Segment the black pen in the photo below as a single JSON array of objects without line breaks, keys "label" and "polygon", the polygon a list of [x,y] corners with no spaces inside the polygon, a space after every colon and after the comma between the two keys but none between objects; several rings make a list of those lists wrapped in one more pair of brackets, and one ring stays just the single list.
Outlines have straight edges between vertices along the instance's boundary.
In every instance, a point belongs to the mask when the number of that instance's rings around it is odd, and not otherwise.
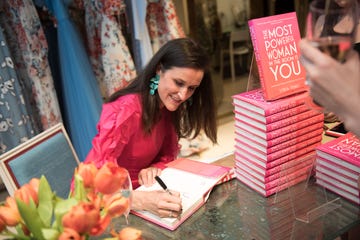
[{"label": "black pen", "polygon": [[171,195],[172,195],[170,191],[166,185],[159,176],[155,176],[155,180],[159,183],[162,188]]}]

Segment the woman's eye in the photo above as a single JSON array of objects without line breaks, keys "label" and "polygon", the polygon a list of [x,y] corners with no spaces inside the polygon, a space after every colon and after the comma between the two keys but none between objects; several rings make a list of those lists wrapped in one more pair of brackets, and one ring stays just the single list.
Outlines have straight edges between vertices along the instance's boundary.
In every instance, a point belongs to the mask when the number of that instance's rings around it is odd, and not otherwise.
[{"label": "woman's eye", "polygon": [[183,83],[179,81],[175,81],[176,85],[180,87],[184,86],[184,84]]},{"label": "woman's eye", "polygon": [[192,92],[195,91],[196,88],[194,87],[189,87],[188,90]]}]

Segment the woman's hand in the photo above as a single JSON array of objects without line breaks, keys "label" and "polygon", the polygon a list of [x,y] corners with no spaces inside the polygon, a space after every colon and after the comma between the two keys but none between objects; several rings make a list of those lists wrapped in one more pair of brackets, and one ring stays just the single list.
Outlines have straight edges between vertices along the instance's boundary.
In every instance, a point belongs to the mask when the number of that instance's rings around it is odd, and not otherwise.
[{"label": "woman's hand", "polygon": [[359,56],[356,51],[351,51],[348,56],[345,63],[341,63],[313,47],[308,41],[303,39],[299,44],[302,55],[302,63],[305,68],[310,79],[310,93],[314,100],[324,107],[327,111],[334,112],[345,124],[346,128],[360,137],[360,126],[358,123],[360,116],[359,106],[360,100],[360,61]]},{"label": "woman's hand", "polygon": [[158,191],[133,191],[132,202],[131,209],[138,210],[145,210],[150,212],[161,217],[171,217],[176,218],[180,216],[182,211],[182,205],[180,195],[180,193],[175,191],[171,191],[171,195],[170,193],[160,190]]},{"label": "woman's hand", "polygon": [[150,186],[154,184],[156,180],[155,181],[155,176],[157,176],[161,174],[161,169],[154,167],[150,167],[148,168],[142,169],[139,173],[138,177],[140,186],[141,185]]}]

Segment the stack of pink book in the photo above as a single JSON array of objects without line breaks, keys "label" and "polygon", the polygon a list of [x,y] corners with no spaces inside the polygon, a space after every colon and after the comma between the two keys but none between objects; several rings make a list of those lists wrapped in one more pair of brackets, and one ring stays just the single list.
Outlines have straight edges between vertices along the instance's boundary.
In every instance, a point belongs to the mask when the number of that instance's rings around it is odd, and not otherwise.
[{"label": "stack of pink book", "polygon": [[317,146],[321,144],[324,118],[323,114],[309,108],[305,103],[306,98],[308,97],[308,93],[300,93],[276,100],[272,101],[266,101],[261,90],[258,89],[238,94],[233,96],[233,100],[235,116],[235,172],[238,179],[264,196],[269,196],[279,191],[305,180],[309,175],[315,156],[315,150]]},{"label": "stack of pink book", "polygon": [[315,172],[316,182],[320,185],[355,203],[360,204],[358,180],[360,173],[360,140],[350,132],[349,133],[328,142],[317,147],[316,152],[316,163]]}]

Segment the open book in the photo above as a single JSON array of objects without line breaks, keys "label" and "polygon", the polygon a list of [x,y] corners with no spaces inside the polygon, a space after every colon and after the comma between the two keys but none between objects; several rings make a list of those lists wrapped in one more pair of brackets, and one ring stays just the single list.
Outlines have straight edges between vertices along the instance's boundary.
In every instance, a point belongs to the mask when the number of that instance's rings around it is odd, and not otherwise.
[{"label": "open book", "polygon": [[[169,189],[177,191],[181,193],[183,211],[180,218],[161,218],[147,211],[138,211],[132,210],[133,214],[143,218],[160,226],[170,230],[174,230],[204,204],[208,198],[211,191],[216,184],[224,181],[224,179],[229,180],[229,176],[232,172],[232,168],[201,162],[183,158],[180,158],[168,164],[168,167],[163,170],[160,176]],[[161,186],[157,183],[156,183],[150,187],[141,186],[134,191],[145,191],[162,190]]]}]

